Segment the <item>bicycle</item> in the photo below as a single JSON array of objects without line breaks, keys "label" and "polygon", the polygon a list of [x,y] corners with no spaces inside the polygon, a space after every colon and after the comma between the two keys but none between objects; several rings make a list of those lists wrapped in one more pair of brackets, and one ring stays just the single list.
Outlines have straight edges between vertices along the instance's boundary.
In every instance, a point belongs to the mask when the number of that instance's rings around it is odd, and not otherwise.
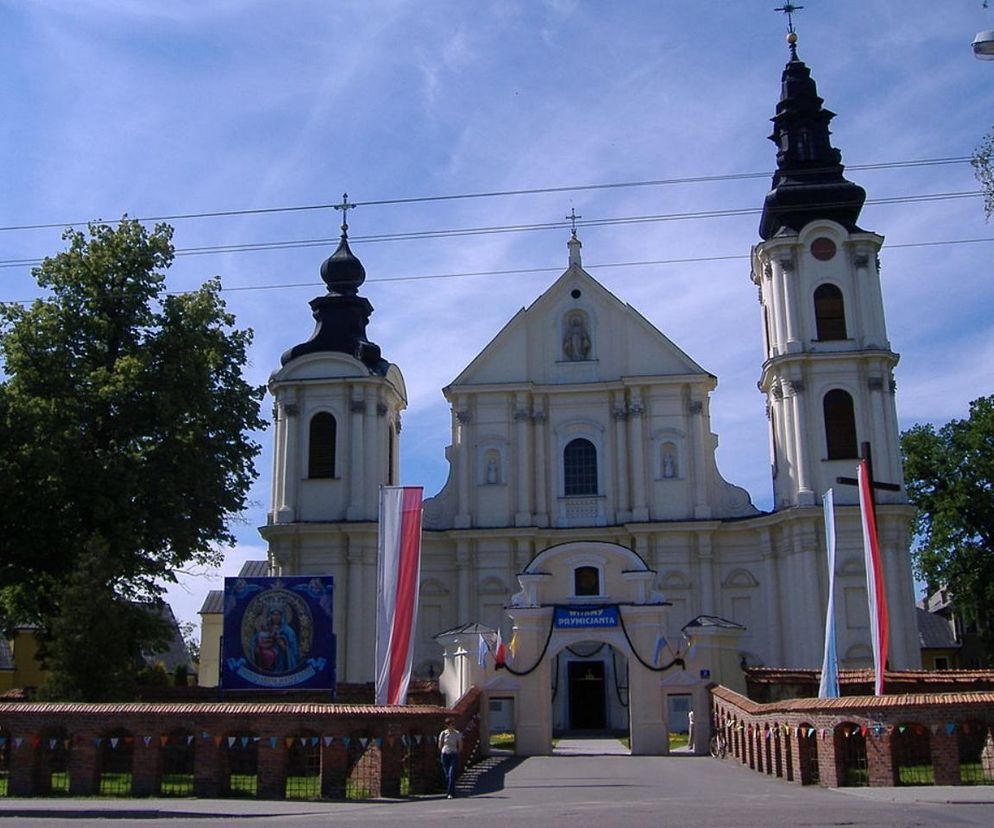
[{"label": "bicycle", "polygon": [[710,755],[715,758],[720,759],[724,759],[727,755],[728,750],[724,732],[719,729],[711,738],[709,745]]}]

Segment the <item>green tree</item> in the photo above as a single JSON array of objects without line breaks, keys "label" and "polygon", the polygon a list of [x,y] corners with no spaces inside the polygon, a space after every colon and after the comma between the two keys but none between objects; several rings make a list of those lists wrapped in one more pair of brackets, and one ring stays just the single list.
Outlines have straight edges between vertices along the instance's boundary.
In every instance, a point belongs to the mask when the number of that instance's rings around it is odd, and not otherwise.
[{"label": "green tree", "polygon": [[908,495],[918,510],[915,556],[916,575],[933,587],[948,585],[958,608],[978,621],[990,655],[994,654],[994,496],[994,395],[971,402],[969,419],[951,421],[937,430],[931,425],[916,425],[901,435]]},{"label": "green tree", "polygon": [[173,259],[172,228],[159,224],[151,232],[126,216],[116,227],[93,223],[86,232],[66,231],[67,249],[42,263],[33,273],[47,295],[29,306],[0,305],[0,620],[33,621],[41,626],[46,665],[54,674],[48,694],[63,698],[108,699],[126,694],[139,664],[138,653],[159,643],[166,631],[137,605],[161,594],[161,585],[189,563],[216,564],[222,559],[221,546],[233,542],[230,522],[244,508],[259,447],[248,434],[265,426],[258,413],[263,389],[250,387],[241,377],[252,332],[237,330],[219,295],[220,283],[212,279],[195,292],[167,295],[164,272]]},{"label": "green tree", "polygon": [[971,160],[975,175],[982,187],[985,199],[985,210],[988,221],[994,213],[994,128],[984,138],[975,150]]}]

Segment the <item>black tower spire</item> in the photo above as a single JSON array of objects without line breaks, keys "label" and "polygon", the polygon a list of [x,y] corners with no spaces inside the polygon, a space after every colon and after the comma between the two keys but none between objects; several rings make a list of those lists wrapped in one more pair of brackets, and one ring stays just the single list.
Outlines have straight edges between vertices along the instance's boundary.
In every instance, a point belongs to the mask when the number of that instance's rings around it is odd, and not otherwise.
[{"label": "black tower spire", "polygon": [[809,69],[797,56],[795,33],[791,30],[787,38],[790,49],[790,58],[782,74],[781,95],[773,121],[774,130],[770,138],[777,146],[777,167],[772,180],[772,188],[766,198],[759,230],[761,238],[767,240],[784,230],[798,232],[812,220],[822,218],[836,221],[850,231],[858,230],[856,223],[866,196],[864,189],[844,178],[840,151],[831,146],[829,124],[835,114],[824,108]]},{"label": "black tower spire", "polygon": [[328,294],[312,299],[310,303],[316,326],[310,339],[284,352],[280,360],[284,366],[290,361],[305,354],[321,352],[338,352],[350,355],[361,361],[374,374],[385,375],[389,364],[382,358],[380,347],[366,339],[366,329],[373,307],[366,298],[358,296],[358,289],[365,280],[365,271],[361,262],[350,250],[347,235],[347,211],[356,205],[348,203],[347,194],[343,194],[343,203],[334,207],[343,211],[340,242],[334,253],[321,264],[320,273],[328,288]]}]

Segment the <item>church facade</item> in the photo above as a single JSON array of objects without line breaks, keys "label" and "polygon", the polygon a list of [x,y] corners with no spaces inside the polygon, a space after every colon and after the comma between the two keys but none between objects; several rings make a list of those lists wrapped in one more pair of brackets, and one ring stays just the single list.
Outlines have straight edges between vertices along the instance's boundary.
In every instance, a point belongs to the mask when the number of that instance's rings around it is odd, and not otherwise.
[{"label": "church facade", "polygon": [[[864,190],[844,178],[840,152],[829,143],[829,119],[807,68],[792,46],[773,123],[778,163],[750,263],[766,356],[758,371],[769,423],[775,503],[772,512],[758,511],[745,490],[723,479],[716,465],[709,399],[717,380],[633,308],[604,288],[582,265],[581,241],[571,234],[566,269],[531,305],[519,312],[443,391],[451,409],[450,471],[442,491],[426,499],[415,675],[452,677],[457,653],[474,662],[479,630],[501,630],[505,641],[519,634],[514,663],[528,678],[489,668],[475,676],[497,695],[518,700],[519,741],[541,753],[551,731],[579,727],[629,729],[644,753],[665,751],[665,729],[686,712],[669,695],[695,695],[711,679],[734,685],[738,666],[818,667],[821,663],[828,581],[821,496],[834,487],[837,512],[836,621],[841,667],[870,666],[869,623],[857,489],[835,481],[854,476],[862,445],[872,445],[875,479],[902,482],[893,372],[898,359],[887,338],[878,268],[882,237],[857,226]],[[287,351],[269,384],[275,403],[273,499],[262,535],[269,545],[268,570],[275,575],[334,575],[339,680],[361,682],[373,680],[378,487],[399,481],[400,417],[407,401],[403,376],[365,336],[372,307],[358,293],[365,270],[350,250],[344,224],[341,245],[321,268],[329,293],[311,302],[317,326],[311,339]],[[877,494],[878,525],[891,617],[890,667],[919,666],[908,531],[914,514],[902,489]],[[557,608],[619,608],[604,627],[569,630],[552,619]],[[537,718],[523,712],[538,699],[543,710]],[[682,663],[666,673],[658,666],[678,656]]]}]

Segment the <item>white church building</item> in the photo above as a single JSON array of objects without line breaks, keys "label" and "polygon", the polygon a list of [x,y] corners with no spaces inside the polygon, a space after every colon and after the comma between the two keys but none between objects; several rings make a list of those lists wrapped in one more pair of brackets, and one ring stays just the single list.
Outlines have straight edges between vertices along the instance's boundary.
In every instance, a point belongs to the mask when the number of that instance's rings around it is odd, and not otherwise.
[{"label": "white church building", "polygon": [[[635,753],[664,753],[667,731],[692,708],[705,717],[705,689],[711,681],[741,687],[741,666],[821,667],[828,583],[822,496],[834,487],[837,512],[836,621],[840,667],[872,665],[857,487],[837,485],[837,477],[854,477],[861,444],[871,444],[876,480],[902,482],[893,372],[898,359],[887,337],[878,268],[883,238],[856,225],[866,193],[844,178],[840,152],[830,145],[828,112],[792,43],[773,124],[777,166],[750,261],[766,358],[756,367],[770,425],[774,511],[760,512],[745,490],[723,479],[716,463],[709,402],[717,380],[640,313],[604,288],[582,265],[580,239],[569,237],[567,268],[535,301],[515,315],[443,391],[452,409],[448,481],[426,502],[414,675],[439,677],[450,697],[476,682],[488,689],[494,716],[507,716],[521,753],[547,753],[554,731],[628,730]],[[310,302],[317,325],[311,339],[288,350],[268,383],[275,402],[274,467],[271,509],[261,533],[270,548],[265,570],[274,575],[333,575],[340,682],[373,680],[378,487],[399,482],[400,417],[407,400],[401,367],[385,362],[365,334],[372,307],[358,292],[365,276],[343,229],[341,244],[320,269],[329,293]],[[890,668],[920,666],[908,541],[913,512],[902,490],[877,492],[878,525],[891,616]],[[477,666],[479,632],[499,629],[516,644],[510,671]],[[209,626],[220,619],[209,599],[205,607],[204,662],[211,658]]]}]

